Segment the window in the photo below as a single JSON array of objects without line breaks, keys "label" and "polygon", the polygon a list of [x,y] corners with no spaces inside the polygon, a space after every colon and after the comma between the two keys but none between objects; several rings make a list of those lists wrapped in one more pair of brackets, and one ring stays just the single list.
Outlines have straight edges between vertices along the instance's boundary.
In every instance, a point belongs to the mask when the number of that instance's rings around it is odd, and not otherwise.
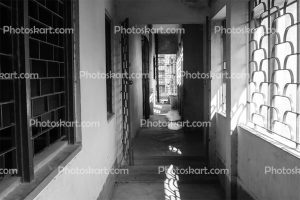
[{"label": "window", "polygon": [[[42,1],[30,0],[26,1],[0,0],[0,70],[1,74],[15,73],[20,77],[25,75],[25,78],[8,77],[1,77],[0,84],[0,168],[17,169],[19,173],[17,175],[27,182],[33,180],[34,176],[35,165],[38,156],[42,152],[54,144],[62,143],[74,144],[76,141],[74,127],[70,127],[62,126],[59,122],[69,122],[73,121],[73,100],[74,96],[72,92],[73,88],[73,35],[71,10],[73,1],[53,0]],[[4,33],[3,30],[5,26],[18,27],[23,27],[30,31],[34,30],[34,33],[25,33],[18,34],[11,32]],[[48,31],[51,26],[53,31],[59,28],[59,33]],[[22,13],[18,8],[23,8]]]},{"label": "window", "polygon": [[[67,91],[65,83],[66,81],[67,64],[64,50],[65,50],[66,41],[64,34],[47,35],[39,34],[35,34],[33,35],[29,35],[29,53],[30,73],[38,74],[39,79],[32,79],[30,83],[31,89],[31,103],[32,107],[31,114],[32,119],[42,122],[53,121],[66,121],[67,103],[67,99],[66,97]],[[45,4],[33,1],[29,1],[29,26],[32,27],[65,27],[64,22],[64,2],[60,1],[49,1]],[[64,140],[66,137],[66,130],[61,127],[49,127],[45,128],[38,126],[32,126],[32,135],[33,153],[36,154],[57,140]]]},{"label": "window", "polygon": [[[1,78],[0,81],[0,169],[12,169],[17,168],[17,147],[16,142],[17,136],[16,115],[15,111],[16,107],[16,98],[14,92],[15,85],[13,79],[7,79]],[[13,56],[13,36],[11,35],[3,34],[3,26],[13,26],[12,17],[14,13],[11,2],[1,1],[0,4],[0,73],[11,73],[16,70],[14,69]],[[0,175],[0,180],[4,179],[4,175]]]},{"label": "window", "polygon": [[[111,74],[112,72],[112,65],[111,50],[112,52],[111,43],[111,21],[107,15],[106,14],[105,21],[105,33],[106,41],[105,39],[106,51],[106,72],[107,74]],[[106,86],[107,104],[107,108],[108,118],[113,112],[112,93],[113,92],[112,83],[112,79],[109,75],[106,79]]]},{"label": "window", "polygon": [[165,92],[165,86],[164,85],[160,85],[159,88],[159,92],[160,94],[164,94]]},{"label": "window", "polygon": [[299,35],[300,29],[299,1],[295,0],[274,0],[270,1],[264,0],[251,1],[251,14],[250,27],[254,29],[250,35],[250,56],[249,71],[250,75],[248,102],[248,120],[250,126],[291,147],[299,149],[300,135],[300,62],[300,45],[298,41],[300,41]]}]

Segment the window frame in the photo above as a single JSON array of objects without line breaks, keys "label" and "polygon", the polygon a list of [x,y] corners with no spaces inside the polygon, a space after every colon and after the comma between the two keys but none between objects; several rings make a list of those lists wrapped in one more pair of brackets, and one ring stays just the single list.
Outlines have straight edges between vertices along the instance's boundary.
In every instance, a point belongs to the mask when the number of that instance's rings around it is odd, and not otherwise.
[{"label": "window frame", "polygon": [[[297,84],[297,90],[296,107],[295,111],[296,115],[296,138],[294,141],[283,136],[281,136],[273,130],[272,123],[277,120],[272,120],[272,115],[270,111],[266,114],[268,115],[267,120],[267,127],[262,127],[252,122],[251,109],[251,103],[254,103],[251,101],[250,84],[254,81],[251,80],[252,72],[250,66],[254,60],[251,55],[255,50],[251,48],[251,43],[254,40],[253,35],[250,31],[249,36],[249,65],[248,67],[250,76],[249,77],[248,86],[247,119],[247,125],[259,132],[263,134],[266,133],[281,137],[285,140],[292,141],[295,145],[295,149],[300,150],[300,89],[300,68],[299,70],[300,62],[300,42],[297,42],[297,47],[295,47],[294,52],[297,56],[297,79],[293,82]],[[268,71],[268,82],[273,83],[272,80],[270,80],[275,69],[272,65],[270,61],[272,58],[272,49],[277,45],[275,41],[271,39],[271,35],[268,35],[268,46],[267,59],[269,60],[268,65],[269,70]],[[297,41],[300,41],[300,4],[299,0],[295,0],[284,4],[282,8],[280,8],[278,12],[284,10],[289,6],[296,3],[297,15],[294,24],[291,25],[297,25]],[[253,16],[254,11],[254,7],[258,5],[264,1],[253,0],[249,0],[249,24],[251,29],[251,23],[255,20]],[[273,13],[269,11],[275,7],[271,7],[272,0],[268,0],[268,5],[266,6],[268,14],[266,18],[267,18],[268,22],[268,28],[272,28],[271,24],[275,21],[272,17]],[[267,106],[269,106],[272,110],[272,100],[274,95],[276,96],[272,87],[267,86],[269,87],[268,92]],[[272,137],[272,138],[284,144],[286,143],[278,139]],[[265,131],[260,131],[256,129],[258,127]],[[257,63],[258,67],[261,63]],[[281,43],[284,41],[282,39]],[[274,56],[276,59],[276,54]],[[285,69],[284,67],[280,69]],[[253,113],[258,113],[254,111]]]},{"label": "window frame", "polygon": [[[35,176],[40,176],[38,170],[43,166],[51,162],[54,155],[56,159],[60,152],[64,152],[68,148],[68,154],[63,155],[75,156],[73,152],[78,152],[81,148],[81,127],[75,127],[67,128],[67,144],[61,148],[56,152],[46,149],[35,155],[40,159],[35,159],[33,155],[32,132],[32,128],[30,124],[31,114],[31,90],[30,79],[18,79],[14,80],[15,88],[14,93],[16,96],[16,138],[17,154],[16,159],[18,172],[21,182],[36,183],[32,182],[35,178]],[[74,31],[74,34],[67,34],[65,37],[65,65],[68,66],[65,75],[66,76],[64,84],[66,92],[65,98],[66,106],[66,116],[65,120],[70,121],[81,121],[80,114],[80,100],[79,51],[79,4],[78,0],[69,0],[64,2],[66,4],[65,15],[67,22],[67,27],[72,27]],[[13,59],[14,64],[17,73],[31,73],[29,57],[29,35],[18,34],[13,36],[13,48],[14,46]],[[13,8],[16,12],[13,16],[13,22],[16,27],[29,27],[29,0],[17,1],[12,0]],[[58,143],[56,142],[49,146],[50,147]],[[39,154],[43,154],[43,156],[39,156]],[[63,159],[66,160],[67,156]]]}]

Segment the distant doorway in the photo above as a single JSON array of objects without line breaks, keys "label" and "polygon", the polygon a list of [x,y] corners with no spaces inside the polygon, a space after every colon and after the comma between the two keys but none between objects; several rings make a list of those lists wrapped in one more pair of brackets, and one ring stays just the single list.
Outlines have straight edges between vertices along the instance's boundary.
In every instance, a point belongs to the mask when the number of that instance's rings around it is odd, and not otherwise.
[{"label": "distant doorway", "polygon": [[159,98],[160,96],[159,101],[158,103],[163,104],[170,104],[170,103],[172,96],[176,96],[177,95],[176,74],[176,54],[159,54],[158,57],[158,70]]}]

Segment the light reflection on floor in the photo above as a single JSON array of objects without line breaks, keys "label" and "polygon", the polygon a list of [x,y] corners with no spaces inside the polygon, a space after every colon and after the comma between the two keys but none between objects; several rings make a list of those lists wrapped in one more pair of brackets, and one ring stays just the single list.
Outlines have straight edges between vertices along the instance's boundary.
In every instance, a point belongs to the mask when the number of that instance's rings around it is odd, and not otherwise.
[{"label": "light reflection on floor", "polygon": [[164,182],[164,188],[165,196],[165,200],[181,200],[180,195],[178,184],[179,178],[180,177],[176,174],[175,173],[174,167],[175,166],[171,165],[170,166],[166,171],[166,178]]},{"label": "light reflection on floor", "polygon": [[171,152],[178,153],[179,155],[183,155],[182,154],[181,150],[175,147],[170,145],[169,148],[169,149]]}]

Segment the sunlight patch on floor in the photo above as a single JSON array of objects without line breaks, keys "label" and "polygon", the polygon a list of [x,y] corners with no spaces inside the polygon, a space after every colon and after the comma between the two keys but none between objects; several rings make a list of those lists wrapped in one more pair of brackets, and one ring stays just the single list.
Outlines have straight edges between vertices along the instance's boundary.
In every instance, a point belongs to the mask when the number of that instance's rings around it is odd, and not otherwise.
[{"label": "sunlight patch on floor", "polygon": [[166,172],[166,178],[164,182],[164,188],[165,196],[165,200],[181,200],[180,195],[178,184],[179,178],[179,176],[175,174],[174,166],[172,165],[170,165]]},{"label": "sunlight patch on floor", "polygon": [[175,147],[170,145],[169,148],[170,151],[174,153],[176,153],[180,155],[182,155],[182,154],[181,150]]}]

